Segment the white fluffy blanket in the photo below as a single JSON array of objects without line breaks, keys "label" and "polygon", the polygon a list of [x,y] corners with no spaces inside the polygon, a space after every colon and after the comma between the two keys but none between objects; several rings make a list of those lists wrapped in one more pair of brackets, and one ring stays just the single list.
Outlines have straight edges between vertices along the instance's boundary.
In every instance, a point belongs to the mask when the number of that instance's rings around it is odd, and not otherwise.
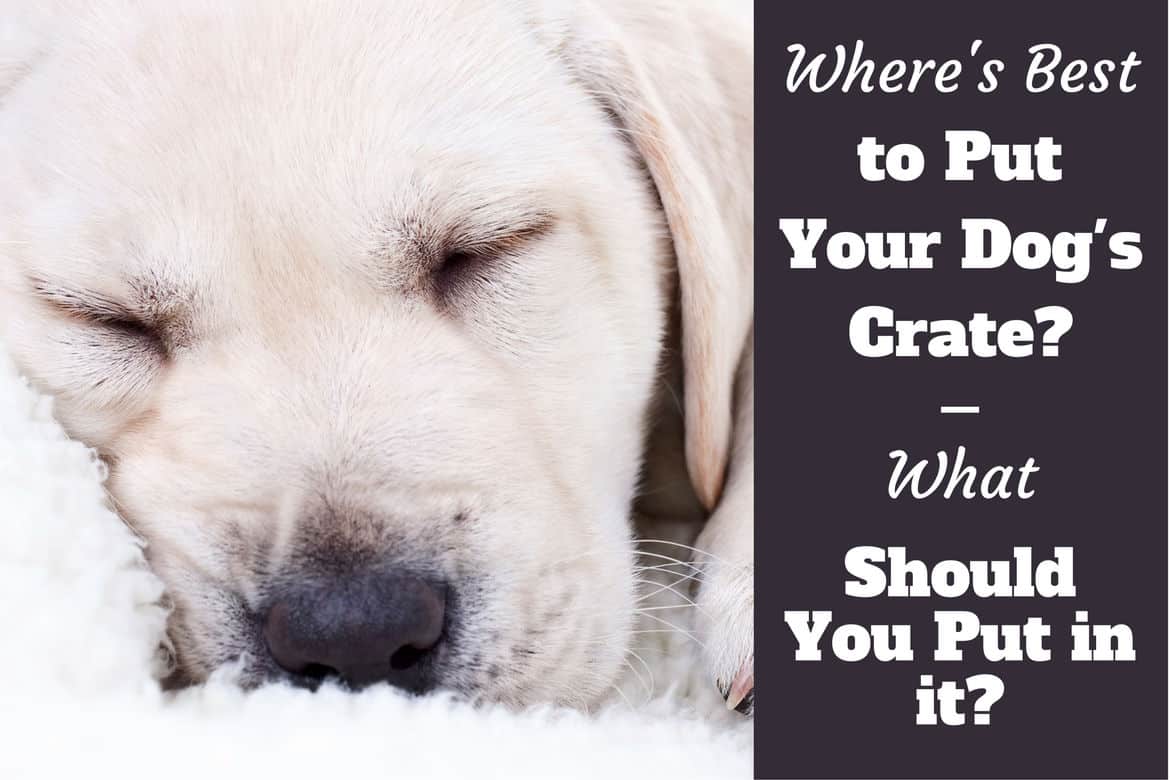
[{"label": "white fluffy blanket", "polygon": [[315,694],[278,685],[245,694],[223,678],[177,695],[160,692],[152,673],[166,615],[157,604],[163,586],[144,566],[140,544],[106,504],[102,466],[85,446],[68,439],[52,418],[50,401],[32,392],[0,352],[0,669],[0,777],[113,777],[126,778],[311,777],[317,780],[352,777],[750,777],[752,724],[713,710],[697,696],[662,690],[670,669],[660,669],[651,702],[616,703],[595,714],[550,710],[514,713],[498,709],[475,709],[441,696],[411,699],[384,687],[353,695],[331,688]]}]

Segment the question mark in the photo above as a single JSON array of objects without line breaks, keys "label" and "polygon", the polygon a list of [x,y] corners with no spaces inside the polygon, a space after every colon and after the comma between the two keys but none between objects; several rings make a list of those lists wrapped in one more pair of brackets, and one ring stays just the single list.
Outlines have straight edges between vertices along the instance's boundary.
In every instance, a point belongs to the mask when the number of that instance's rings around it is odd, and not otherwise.
[{"label": "question mark", "polygon": [[1002,698],[1005,688],[1004,684],[998,676],[991,674],[979,674],[967,677],[965,681],[969,693],[980,689],[985,692],[974,702],[974,710],[973,721],[975,725],[990,725],[990,710],[993,705]]},{"label": "question mark", "polygon": [[1059,339],[1071,329],[1074,320],[1068,309],[1062,306],[1045,306],[1035,310],[1034,315],[1038,325],[1047,322],[1054,323],[1044,332],[1042,354],[1044,356],[1057,356]]}]

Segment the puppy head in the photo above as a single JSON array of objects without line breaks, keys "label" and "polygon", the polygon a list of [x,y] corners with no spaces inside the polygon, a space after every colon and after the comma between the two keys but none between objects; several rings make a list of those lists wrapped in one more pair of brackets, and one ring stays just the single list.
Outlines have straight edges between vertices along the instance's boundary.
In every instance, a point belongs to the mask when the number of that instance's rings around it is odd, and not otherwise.
[{"label": "puppy head", "polygon": [[[355,684],[383,678],[415,690],[437,685],[491,701],[587,704],[606,691],[624,659],[636,599],[627,514],[638,477],[645,413],[655,387],[672,263],[671,224],[686,298],[689,268],[706,250],[675,190],[704,191],[697,165],[677,158],[672,125],[653,127],[654,142],[627,142],[648,117],[664,120],[644,80],[616,50],[600,55],[620,76],[603,73],[570,36],[591,29],[569,13],[478,3],[355,2],[344,9],[308,2],[103,2],[66,3],[68,23],[11,70],[0,98],[0,280],[4,340],[29,375],[54,397],[64,426],[107,458],[115,506],[147,543],[147,556],[170,590],[177,680],[200,680],[220,664],[239,659],[247,683],[282,677],[311,682],[333,672]],[[707,405],[688,392],[688,418],[698,419],[691,463],[701,497],[717,493],[726,447],[724,396]],[[604,85],[638,91],[641,113],[597,99]],[[718,297],[699,290],[700,308]]]}]

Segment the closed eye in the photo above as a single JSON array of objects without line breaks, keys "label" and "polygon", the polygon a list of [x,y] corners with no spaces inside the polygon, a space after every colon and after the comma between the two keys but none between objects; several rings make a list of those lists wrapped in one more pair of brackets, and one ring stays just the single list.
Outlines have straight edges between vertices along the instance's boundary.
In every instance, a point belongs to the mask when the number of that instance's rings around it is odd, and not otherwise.
[{"label": "closed eye", "polygon": [[463,290],[470,284],[487,280],[496,264],[516,257],[535,242],[551,233],[554,228],[554,222],[550,214],[539,212],[512,219],[508,224],[481,226],[476,229],[457,232],[448,239],[448,246],[435,270],[436,290],[442,298],[447,298]]},{"label": "closed eye", "polygon": [[161,329],[142,314],[133,310],[128,306],[103,294],[56,284],[40,278],[29,278],[33,293],[61,314],[84,323],[107,329],[145,344],[161,353],[167,352],[167,345]]}]

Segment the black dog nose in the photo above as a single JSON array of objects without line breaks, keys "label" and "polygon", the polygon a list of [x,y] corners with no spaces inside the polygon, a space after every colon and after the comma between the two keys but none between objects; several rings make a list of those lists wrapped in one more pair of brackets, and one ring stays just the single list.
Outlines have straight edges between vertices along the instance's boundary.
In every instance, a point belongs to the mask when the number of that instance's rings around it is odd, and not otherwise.
[{"label": "black dog nose", "polygon": [[395,573],[371,573],[297,586],[280,593],[270,608],[262,629],[272,658],[299,683],[313,685],[331,675],[356,688],[384,681],[415,693],[433,688],[433,664],[429,654],[443,635],[446,590],[413,576]]}]

